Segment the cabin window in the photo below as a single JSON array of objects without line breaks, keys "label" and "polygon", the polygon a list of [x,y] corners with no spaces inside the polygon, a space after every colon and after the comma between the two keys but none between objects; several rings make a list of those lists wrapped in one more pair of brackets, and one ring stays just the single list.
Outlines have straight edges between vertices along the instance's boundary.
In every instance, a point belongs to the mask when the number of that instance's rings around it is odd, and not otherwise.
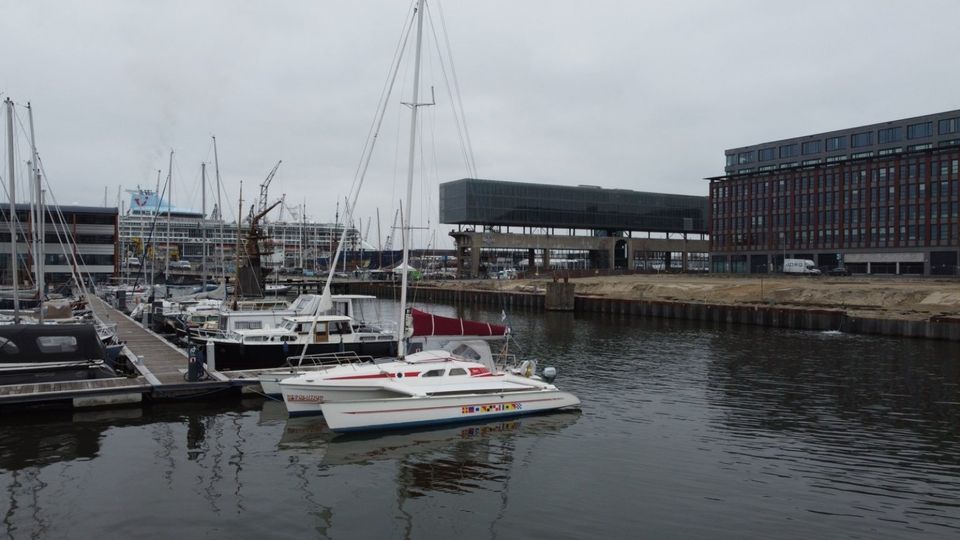
[{"label": "cabin window", "polygon": [[422,376],[423,377],[439,377],[444,375],[445,370],[443,369],[433,369],[435,370],[430,370],[425,372]]},{"label": "cabin window", "polygon": [[462,344],[454,349],[452,352],[455,355],[460,356],[466,359],[471,360],[479,360],[481,357],[479,353],[474,349],[468,345]]},{"label": "cabin window", "polygon": [[235,330],[257,330],[262,328],[262,321],[237,321],[235,324]]},{"label": "cabin window", "polygon": [[464,368],[452,368],[449,372],[449,376],[460,376],[468,374]]},{"label": "cabin window", "polygon": [[37,338],[37,344],[40,351],[44,353],[65,353],[76,352],[78,349],[76,336],[41,336]]},{"label": "cabin window", "polygon": [[7,354],[19,354],[19,349],[16,344],[12,341],[8,339],[4,338],[0,338],[0,352]]},{"label": "cabin window", "polygon": [[281,341],[295,341],[297,337],[293,336],[281,336]]}]

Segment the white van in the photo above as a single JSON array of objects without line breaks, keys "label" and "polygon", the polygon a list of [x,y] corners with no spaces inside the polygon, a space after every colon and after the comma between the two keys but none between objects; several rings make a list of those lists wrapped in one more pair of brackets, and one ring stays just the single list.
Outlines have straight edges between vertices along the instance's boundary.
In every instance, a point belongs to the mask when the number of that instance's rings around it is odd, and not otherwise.
[{"label": "white van", "polygon": [[821,274],[821,270],[817,268],[813,260],[807,259],[784,259],[783,272],[786,274],[798,274],[817,275]]}]

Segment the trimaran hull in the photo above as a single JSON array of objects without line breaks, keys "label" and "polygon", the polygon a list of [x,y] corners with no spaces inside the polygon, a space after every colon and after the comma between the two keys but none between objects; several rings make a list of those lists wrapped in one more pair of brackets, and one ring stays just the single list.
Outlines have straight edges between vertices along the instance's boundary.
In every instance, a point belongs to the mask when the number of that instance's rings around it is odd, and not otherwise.
[{"label": "trimaran hull", "polygon": [[492,395],[472,394],[453,396],[420,398],[416,397],[353,401],[327,402],[320,404],[328,427],[334,432],[344,432],[411,428],[447,424],[472,422],[534,414],[579,407],[581,401],[571,393],[555,390],[533,390]]}]

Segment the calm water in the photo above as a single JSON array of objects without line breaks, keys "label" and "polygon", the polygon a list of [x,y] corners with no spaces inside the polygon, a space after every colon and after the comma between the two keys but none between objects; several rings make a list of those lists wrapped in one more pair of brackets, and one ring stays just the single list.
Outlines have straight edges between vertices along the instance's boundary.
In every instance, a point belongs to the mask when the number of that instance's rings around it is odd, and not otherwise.
[{"label": "calm water", "polygon": [[[321,419],[287,419],[282,404],[253,399],[212,404],[185,403],[117,411],[0,419],[0,530],[9,538],[199,538],[650,538],[960,538],[960,346],[945,343],[739,327],[717,328],[672,321],[643,321],[600,316],[514,312],[510,319],[525,356],[551,360],[561,371],[557,384],[580,395],[584,411],[434,431],[365,438],[332,437]],[[466,309],[465,316],[497,320],[500,312]],[[453,308],[436,306],[435,313],[453,313]]]}]

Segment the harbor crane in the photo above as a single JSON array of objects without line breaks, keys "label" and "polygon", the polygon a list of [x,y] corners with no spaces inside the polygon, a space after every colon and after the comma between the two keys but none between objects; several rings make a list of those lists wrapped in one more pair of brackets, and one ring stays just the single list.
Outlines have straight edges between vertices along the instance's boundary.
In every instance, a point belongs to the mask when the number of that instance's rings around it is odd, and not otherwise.
[{"label": "harbor crane", "polygon": [[286,195],[285,194],[281,197],[280,212],[279,221],[283,223],[283,214],[285,209],[294,221],[300,221],[299,212],[300,214],[299,208],[290,206],[286,204],[285,199]]},{"label": "harbor crane", "polygon": [[256,208],[256,213],[262,213],[268,207],[268,192],[269,186],[273,179],[282,161],[280,159],[275,166],[271,170],[264,181],[260,185],[260,190],[257,207]]},{"label": "harbor crane", "polygon": [[397,222],[399,215],[400,210],[398,208],[395,213],[395,216],[390,230],[390,234],[388,234],[383,246],[383,251],[390,251],[392,248],[392,244],[394,236],[394,233],[397,228]]}]

